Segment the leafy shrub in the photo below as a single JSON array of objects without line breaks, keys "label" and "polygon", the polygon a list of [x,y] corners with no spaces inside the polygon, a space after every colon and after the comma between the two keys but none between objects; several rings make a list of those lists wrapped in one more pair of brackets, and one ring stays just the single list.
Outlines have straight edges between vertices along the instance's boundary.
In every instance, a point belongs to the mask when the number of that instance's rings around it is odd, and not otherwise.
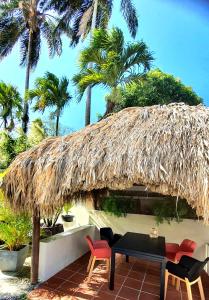
[{"label": "leafy shrub", "polygon": [[194,218],[197,216],[196,215],[193,210],[189,208],[185,200],[180,200],[177,202],[173,199],[164,199],[161,201],[157,201],[153,206],[153,213],[155,216],[155,218],[157,225],[162,224],[163,224],[165,220],[170,225],[171,221],[182,222],[184,218],[189,216]]},{"label": "leafy shrub", "polygon": [[4,241],[4,247],[10,250],[10,251],[14,251],[20,249],[23,245],[27,244],[31,240],[32,228],[32,224],[30,219],[27,215],[23,214],[19,214],[17,215],[4,203],[3,198],[3,194],[0,189],[0,240]]},{"label": "leafy shrub", "polygon": [[118,217],[126,217],[127,213],[131,208],[131,202],[125,201],[120,200],[122,199],[117,199],[116,197],[112,196],[111,197],[107,197],[103,199],[101,206],[102,210],[111,215],[114,215]]}]

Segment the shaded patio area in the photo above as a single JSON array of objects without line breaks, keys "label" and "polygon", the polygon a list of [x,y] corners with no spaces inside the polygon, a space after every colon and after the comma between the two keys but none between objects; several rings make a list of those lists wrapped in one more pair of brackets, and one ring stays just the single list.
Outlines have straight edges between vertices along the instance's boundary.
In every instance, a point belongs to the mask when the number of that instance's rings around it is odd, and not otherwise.
[{"label": "shaded patio area", "polygon": [[[93,276],[88,284],[86,282],[87,274],[86,269],[90,254],[85,255],[58,273],[47,281],[41,284],[27,296],[29,300],[54,300],[97,299],[111,300],[116,299],[121,300],[125,299],[130,300],[152,300],[159,299],[160,283],[160,271],[158,263],[148,263],[138,259],[130,258],[130,262],[126,264],[124,256],[118,255],[116,259],[115,287],[114,291],[110,291],[108,285],[108,280],[105,265],[98,262],[94,270]],[[166,300],[187,300],[186,287],[182,284],[179,292],[172,286],[170,281]],[[202,277],[206,300],[209,300],[209,277],[203,272]],[[192,288],[193,296],[193,300],[200,300],[198,288],[196,285]]]}]

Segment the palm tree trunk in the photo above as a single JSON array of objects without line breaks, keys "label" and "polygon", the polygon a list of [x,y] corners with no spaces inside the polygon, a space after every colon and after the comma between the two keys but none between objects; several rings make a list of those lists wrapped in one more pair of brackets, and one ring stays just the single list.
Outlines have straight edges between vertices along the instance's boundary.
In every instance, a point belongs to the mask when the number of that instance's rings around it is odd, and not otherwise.
[{"label": "palm tree trunk", "polygon": [[60,114],[58,111],[56,119],[56,124],[55,135],[58,136],[59,132],[59,122]]},{"label": "palm tree trunk", "polygon": [[[88,86],[87,89],[86,107],[85,118],[85,126],[89,125],[91,121],[91,86]],[[95,30],[96,26],[97,11],[98,7],[98,0],[94,0],[94,7],[92,19],[91,30],[90,35],[90,39],[92,39],[93,31]],[[91,62],[88,66],[88,68],[92,68],[92,64]]]},{"label": "palm tree trunk", "polygon": [[31,29],[30,28],[29,37],[28,47],[27,60],[26,74],[25,85],[25,94],[23,110],[22,123],[22,128],[24,133],[27,133],[29,118],[29,107],[26,94],[29,88],[30,73],[31,65],[31,61],[32,43],[32,39],[33,33]]}]

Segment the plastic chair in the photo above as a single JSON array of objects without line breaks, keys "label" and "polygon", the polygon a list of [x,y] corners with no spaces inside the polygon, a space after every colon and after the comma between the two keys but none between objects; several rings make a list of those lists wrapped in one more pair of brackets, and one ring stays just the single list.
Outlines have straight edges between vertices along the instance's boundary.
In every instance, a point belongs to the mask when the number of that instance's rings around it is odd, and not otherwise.
[{"label": "plastic chair", "polygon": [[187,256],[182,256],[178,264],[170,261],[168,261],[166,265],[165,278],[165,300],[166,298],[169,274],[170,275],[177,279],[176,289],[179,290],[180,285],[180,281],[185,282],[187,290],[188,300],[193,300],[192,295],[191,286],[196,283],[198,283],[199,290],[201,298],[201,300],[205,300],[205,298],[201,279],[200,275],[204,267],[209,260],[209,257],[202,262],[191,257]]},{"label": "plastic chair", "polygon": [[111,253],[111,249],[106,241],[102,241],[102,243],[94,243],[90,237],[91,236],[86,236],[86,240],[89,246],[91,253],[91,257],[90,257],[87,269],[87,272],[89,272],[87,281],[88,283],[90,279],[93,271],[94,265],[96,260],[105,260],[107,265],[107,270],[109,273],[110,265]]},{"label": "plastic chair", "polygon": [[102,227],[104,228],[100,228],[100,234],[101,240],[106,240],[108,243],[111,248],[122,236],[123,235],[118,234],[114,234],[111,228],[109,227]]},{"label": "plastic chair", "polygon": [[192,256],[195,250],[197,245],[196,242],[193,241],[188,239],[184,239],[180,245],[173,243],[166,243],[166,258],[174,262],[178,262],[181,258],[183,255]]}]

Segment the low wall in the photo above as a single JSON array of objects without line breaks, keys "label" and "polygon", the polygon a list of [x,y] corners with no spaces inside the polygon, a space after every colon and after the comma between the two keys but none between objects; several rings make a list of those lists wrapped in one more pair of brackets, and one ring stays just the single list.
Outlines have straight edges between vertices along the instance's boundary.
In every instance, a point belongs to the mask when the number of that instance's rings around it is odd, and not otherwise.
[{"label": "low wall", "polygon": [[[201,221],[197,221],[185,219],[184,221],[179,223],[171,222],[171,225],[165,223],[159,226],[159,235],[165,236],[166,242],[181,243],[182,240],[186,238],[191,239],[197,242],[197,248],[193,256],[198,259],[203,260],[206,255],[206,243],[209,243],[209,227],[204,225]],[[107,226],[112,227],[114,232],[123,234],[127,232],[127,231],[134,232],[149,234],[151,230],[151,228],[155,226],[155,220],[153,216],[142,215],[134,214],[128,214],[127,217],[120,217],[120,218],[106,214],[104,212],[92,210],[93,211],[89,211],[90,215],[90,219],[91,223],[96,225],[98,228]]]},{"label": "low wall", "polygon": [[44,281],[48,279],[74,261],[89,251],[87,244],[84,237],[87,235],[89,235],[94,239],[97,233],[96,227],[92,225],[85,225],[56,235],[42,240],[40,242],[39,268],[39,281]]}]

